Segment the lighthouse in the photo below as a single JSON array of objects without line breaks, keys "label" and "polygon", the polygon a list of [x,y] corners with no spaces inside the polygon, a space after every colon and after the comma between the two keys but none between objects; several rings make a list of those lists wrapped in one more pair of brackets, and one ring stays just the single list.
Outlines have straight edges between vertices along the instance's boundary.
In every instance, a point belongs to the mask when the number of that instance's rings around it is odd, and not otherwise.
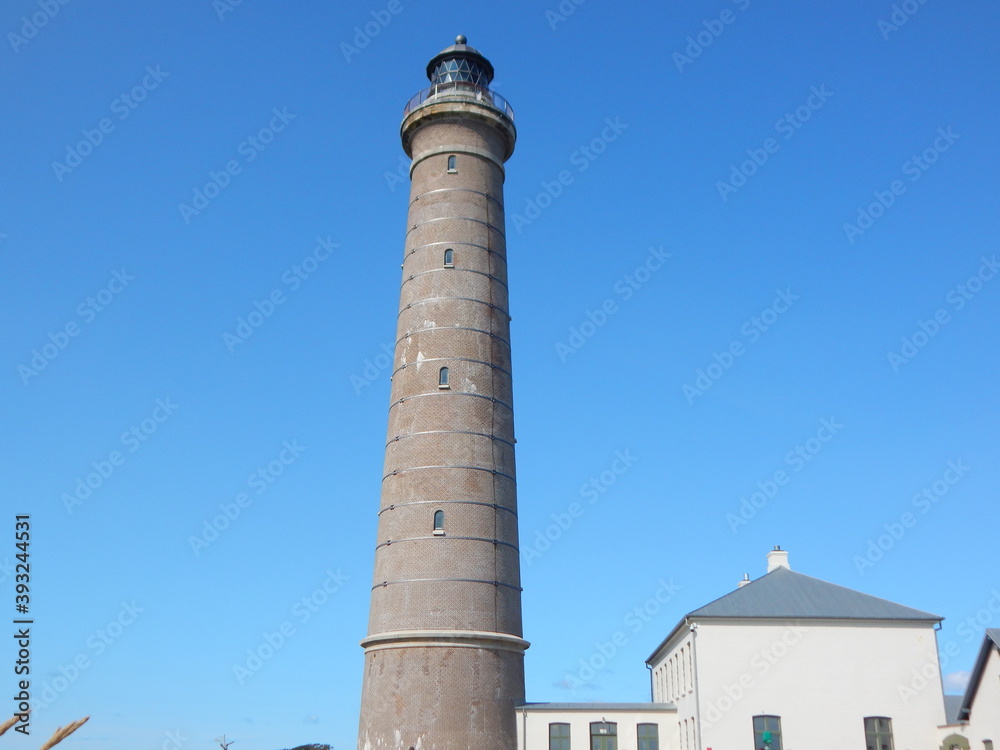
[{"label": "lighthouse", "polygon": [[461,35],[426,65],[430,85],[413,96],[405,107],[401,129],[402,148],[412,160],[395,351],[368,628],[358,745],[359,750],[514,750],[516,746],[515,706],[524,700],[523,656],[528,643],[522,638],[508,289],[503,189],[505,167],[516,141],[513,109],[491,88],[493,65]]}]

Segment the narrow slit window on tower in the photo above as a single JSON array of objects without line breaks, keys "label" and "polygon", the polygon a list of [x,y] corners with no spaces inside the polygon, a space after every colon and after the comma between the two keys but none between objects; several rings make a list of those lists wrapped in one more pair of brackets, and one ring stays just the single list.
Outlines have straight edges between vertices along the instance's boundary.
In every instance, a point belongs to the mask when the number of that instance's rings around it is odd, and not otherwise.
[{"label": "narrow slit window on tower", "polygon": [[457,156],[453,155],[449,155],[447,161],[447,169],[448,173],[457,173]]},{"label": "narrow slit window on tower", "polygon": [[444,535],[444,510],[435,510],[433,518],[433,535]]},{"label": "narrow slit window on tower", "polygon": [[444,250],[443,263],[444,267],[449,268],[454,267],[454,250],[450,248]]},{"label": "narrow slit window on tower", "polygon": [[450,389],[449,380],[449,367],[441,367],[439,371],[439,389]]}]

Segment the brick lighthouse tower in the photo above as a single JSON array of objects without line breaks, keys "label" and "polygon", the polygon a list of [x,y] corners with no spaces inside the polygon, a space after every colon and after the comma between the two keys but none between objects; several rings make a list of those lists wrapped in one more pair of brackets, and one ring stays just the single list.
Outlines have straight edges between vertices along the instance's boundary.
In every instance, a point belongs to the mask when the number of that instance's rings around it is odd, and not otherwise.
[{"label": "brick lighthouse tower", "polygon": [[505,99],[488,88],[494,74],[491,63],[460,36],[426,66],[431,86],[415,95],[405,108],[401,129],[402,147],[412,159],[411,183],[368,636],[363,640],[365,667],[358,750],[516,750],[515,706],[524,699],[523,655],[528,643],[522,639],[503,186],[505,162],[513,152],[516,135],[512,111]]}]

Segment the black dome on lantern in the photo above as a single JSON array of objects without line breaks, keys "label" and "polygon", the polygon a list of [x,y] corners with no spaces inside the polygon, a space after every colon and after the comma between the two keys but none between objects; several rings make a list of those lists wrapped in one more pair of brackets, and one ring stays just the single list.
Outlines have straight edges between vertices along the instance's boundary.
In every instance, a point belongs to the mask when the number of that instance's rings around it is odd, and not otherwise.
[{"label": "black dome on lantern", "polygon": [[459,35],[452,46],[447,47],[430,60],[427,66],[427,75],[433,85],[458,81],[468,82],[484,87],[488,87],[494,76],[493,66],[478,50],[466,44],[466,36]]}]

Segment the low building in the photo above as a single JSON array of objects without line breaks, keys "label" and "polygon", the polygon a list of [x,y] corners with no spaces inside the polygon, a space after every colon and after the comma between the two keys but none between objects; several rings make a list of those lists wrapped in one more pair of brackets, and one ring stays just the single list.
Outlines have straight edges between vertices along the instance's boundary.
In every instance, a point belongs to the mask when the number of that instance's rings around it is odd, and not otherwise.
[{"label": "low building", "polygon": [[940,746],[942,750],[994,750],[994,741],[1000,742],[1000,629],[988,629],[970,676],[969,684],[963,696],[951,696],[954,710],[948,721],[948,732]]},{"label": "low building", "polygon": [[676,720],[676,707],[667,703],[533,703],[517,706],[519,750],[639,750],[666,750],[675,746],[672,741]]},{"label": "low building", "polygon": [[988,630],[964,696],[944,696],[936,636],[942,617],[791,571],[786,551],[776,548],[767,555],[767,574],[751,582],[747,576],[733,591],[685,615],[648,658],[653,703],[534,703],[517,706],[518,750],[863,750],[995,750],[993,741],[1000,738],[1000,629]]}]

